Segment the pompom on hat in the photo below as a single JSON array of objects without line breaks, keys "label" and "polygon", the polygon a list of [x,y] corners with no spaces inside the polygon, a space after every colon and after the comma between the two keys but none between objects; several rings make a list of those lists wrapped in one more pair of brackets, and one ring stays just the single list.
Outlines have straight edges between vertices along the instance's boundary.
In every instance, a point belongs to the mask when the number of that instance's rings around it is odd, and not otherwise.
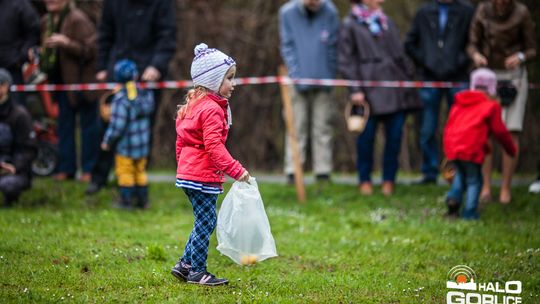
[{"label": "pompom on hat", "polygon": [[204,42],[196,46],[194,50],[195,55],[191,67],[191,75],[194,86],[203,86],[214,92],[218,92],[225,75],[230,68],[237,63],[230,57],[217,49],[209,48]]},{"label": "pompom on hat", "polygon": [[473,91],[478,89],[486,91],[490,96],[497,96],[497,81],[496,74],[492,70],[485,68],[480,68],[475,70],[471,74],[471,80],[470,87]]},{"label": "pompom on hat", "polygon": [[138,72],[136,64],[132,60],[126,59],[122,59],[117,62],[114,66],[114,79],[116,82],[125,83],[131,81],[136,80],[138,76]]}]

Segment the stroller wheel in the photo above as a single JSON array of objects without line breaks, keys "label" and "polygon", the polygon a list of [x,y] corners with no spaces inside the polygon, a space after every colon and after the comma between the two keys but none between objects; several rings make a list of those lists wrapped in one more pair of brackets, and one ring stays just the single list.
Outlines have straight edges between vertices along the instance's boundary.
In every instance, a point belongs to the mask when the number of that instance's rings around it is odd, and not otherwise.
[{"label": "stroller wheel", "polygon": [[38,145],[38,154],[36,158],[32,164],[32,171],[35,175],[40,176],[47,176],[51,175],[54,171],[58,163],[58,151],[56,146],[50,143],[44,142],[40,142]]}]

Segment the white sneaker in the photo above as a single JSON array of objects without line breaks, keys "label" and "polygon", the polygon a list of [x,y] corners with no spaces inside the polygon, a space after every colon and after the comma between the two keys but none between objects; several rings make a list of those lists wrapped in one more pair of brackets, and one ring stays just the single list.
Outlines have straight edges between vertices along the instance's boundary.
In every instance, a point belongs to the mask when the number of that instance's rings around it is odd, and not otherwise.
[{"label": "white sneaker", "polygon": [[538,180],[534,182],[530,185],[529,190],[529,192],[534,193],[538,193],[536,194],[540,193],[540,180]]}]

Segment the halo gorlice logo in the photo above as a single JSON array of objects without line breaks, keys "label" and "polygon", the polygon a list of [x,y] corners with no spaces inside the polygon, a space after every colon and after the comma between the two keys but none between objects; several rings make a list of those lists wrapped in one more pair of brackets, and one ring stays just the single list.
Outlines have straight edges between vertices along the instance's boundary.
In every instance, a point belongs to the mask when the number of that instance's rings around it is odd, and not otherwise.
[{"label": "halo gorlice logo", "polygon": [[448,273],[446,287],[453,290],[447,292],[446,303],[449,304],[515,304],[522,303],[522,299],[520,295],[522,291],[522,285],[521,281],[509,281],[503,284],[499,282],[478,283],[476,275],[473,269],[465,265],[459,265],[452,268]]},{"label": "halo gorlice logo", "polygon": [[477,287],[476,282],[476,275],[474,271],[470,267],[463,265],[459,265],[454,267],[449,271],[447,279],[447,288],[455,289],[470,290],[476,290]]}]

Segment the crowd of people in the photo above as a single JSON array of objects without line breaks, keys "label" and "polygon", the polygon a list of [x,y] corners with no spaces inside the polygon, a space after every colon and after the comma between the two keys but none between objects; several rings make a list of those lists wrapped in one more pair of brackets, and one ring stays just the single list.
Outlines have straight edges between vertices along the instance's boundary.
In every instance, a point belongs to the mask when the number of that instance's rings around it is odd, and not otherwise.
[{"label": "crowd of people", "polygon": [[[176,49],[176,25],[172,1],[164,0],[153,1],[109,0],[104,1],[100,21],[97,27],[85,12],[77,8],[72,0],[44,0],[45,14],[40,18],[29,0],[14,1],[2,0],[0,4],[1,17],[0,66],[9,77],[9,81],[2,79],[5,84],[23,84],[22,66],[26,62],[38,63],[40,72],[47,76],[47,82],[51,84],[92,83],[100,81],[118,81],[120,85],[113,95],[111,126],[107,115],[100,115],[99,106],[102,93],[97,91],[75,92],[56,91],[52,94],[59,107],[56,132],[58,139],[58,162],[53,177],[57,181],[76,179],[88,183],[86,193],[90,195],[96,193],[107,183],[112,165],[116,164],[121,199],[116,206],[123,208],[130,204],[127,198],[133,196],[133,207],[148,207],[147,181],[144,173],[151,144],[151,129],[160,99],[160,91],[148,92],[134,89],[135,98],[128,94],[128,79],[124,79],[114,66],[124,60],[130,60],[135,81],[157,81],[166,77],[168,65]],[[140,117],[122,117],[122,103],[133,106],[132,116],[144,112],[148,117],[147,123],[140,123]],[[25,105],[25,97],[20,93],[12,93],[10,100],[14,100],[14,105]],[[6,203],[12,203],[14,195],[3,190]],[[128,130],[119,134],[109,130],[116,130],[126,124],[130,124]],[[127,143],[118,137],[136,138]],[[35,153],[36,147],[35,138],[31,138],[35,142],[31,145]],[[136,158],[132,163],[126,159]],[[27,159],[27,166],[33,162]],[[120,102],[127,99],[130,103]],[[80,136],[75,133],[80,129]]]},{"label": "crowd of people", "polygon": [[[151,130],[161,98],[159,90],[149,91],[132,88],[132,81],[158,81],[167,78],[167,68],[176,48],[176,23],[172,1],[104,0],[98,25],[69,0],[44,0],[46,12],[40,19],[29,0],[14,1],[0,0],[0,46],[0,64],[3,84],[24,84],[21,68],[24,62],[38,62],[49,83],[60,84],[114,81],[120,85],[112,94],[112,117],[99,116],[100,92],[53,92],[59,107],[57,125],[59,161],[53,178],[59,181],[77,178],[88,183],[86,194],[94,194],[107,184],[110,169],[115,166],[120,192],[119,208],[148,207],[146,168],[152,145]],[[508,102],[502,103],[501,116],[505,128],[509,130],[516,152],[511,154],[508,142],[503,157],[501,192],[498,199],[502,203],[511,203],[511,183],[519,155],[519,135],[522,130],[528,91],[526,63],[536,57],[536,44],[533,21],[527,8],[517,0],[486,0],[476,7],[464,0],[431,0],[419,7],[403,42],[398,27],[382,8],[383,0],[351,0],[349,10],[342,21],[332,0],[289,0],[279,11],[280,51],[290,77],[324,79],[340,77],[351,80],[411,80],[468,82],[470,73],[477,68],[488,68],[496,77]],[[418,89],[370,87],[350,87],[348,95],[351,106],[369,108],[365,126],[356,141],[358,188],[361,195],[372,195],[375,189],[372,177],[376,131],[379,124],[384,125],[381,192],[388,196],[394,194],[404,124],[409,113],[420,111],[421,122],[418,144],[423,155],[421,184],[437,183],[440,172],[440,163],[443,158],[456,165],[458,177],[470,171],[458,163],[472,160],[440,153],[441,142],[438,129],[441,104],[444,99],[451,114],[457,94],[468,89],[486,91],[490,102],[502,97],[484,87],[426,88]],[[310,139],[314,174],[318,182],[330,181],[333,169],[333,120],[335,100],[331,86],[292,85],[292,101],[302,165],[306,159],[307,144]],[[481,176],[479,202],[491,201],[491,173],[492,153],[486,153],[485,157],[474,157],[475,172]],[[290,184],[294,181],[291,139],[286,135],[284,171]],[[25,105],[23,93],[6,93],[9,97],[3,107],[18,108]],[[2,161],[3,179],[15,163]],[[453,132],[445,132],[444,144],[452,141]],[[28,181],[22,189],[30,187],[31,174],[24,173]],[[3,191],[8,203],[16,196]],[[451,190],[450,206],[459,191]],[[24,146],[35,152],[35,143]],[[483,152],[493,145],[487,140]],[[475,167],[479,164],[483,167],[479,174]],[[537,191],[538,186],[531,185],[531,191]],[[27,158],[36,153],[25,152]]]},{"label": "crowd of people", "polygon": [[[314,0],[291,0],[282,7],[279,15],[281,46],[281,54],[292,78],[333,78],[333,66],[341,77],[352,80],[413,80],[415,70],[419,80],[467,83],[471,72],[478,68],[490,68],[503,90],[500,95],[490,91],[489,100],[493,103],[500,98],[502,106],[501,115],[505,128],[511,132],[512,146],[517,148],[514,156],[508,142],[503,158],[503,174],[499,201],[505,205],[511,202],[511,181],[519,155],[519,135],[522,130],[528,89],[527,73],[525,63],[535,58],[537,49],[532,18],[526,6],[516,0],[486,0],[476,8],[466,0],[432,0],[422,5],[417,11],[404,42],[400,39],[399,29],[382,8],[383,0],[350,0],[350,11],[338,28],[334,23],[337,13],[332,1]],[[373,150],[377,125],[383,123],[385,139],[383,156],[381,192],[385,195],[393,195],[401,145],[402,131],[406,115],[415,110],[421,111],[421,125],[419,135],[419,145],[423,156],[421,184],[437,183],[441,162],[446,157],[448,162],[456,167],[457,173],[449,205],[459,205],[451,201],[461,201],[457,193],[462,193],[457,184],[468,171],[459,162],[472,160],[458,153],[439,153],[438,131],[441,103],[444,97],[450,113],[458,93],[468,87],[438,88],[425,87],[415,91],[400,88],[350,87],[348,100],[353,106],[370,108],[370,114],[362,133],[358,135],[356,148],[359,192],[363,195],[371,195],[374,191],[371,175],[374,164]],[[331,145],[324,146],[325,152],[319,152],[317,143],[322,139],[328,143],[328,130],[315,127],[319,120],[328,119],[329,113],[324,117],[317,117],[317,102],[312,98],[314,126],[312,130],[314,170],[317,177],[322,173],[329,179],[328,172],[319,171],[321,158],[316,155],[331,155]],[[475,155],[473,163],[483,166],[482,172],[477,172],[480,179],[479,201],[491,201],[491,173],[492,153],[486,153],[486,160]],[[296,116],[305,117],[309,112],[305,105],[307,96],[316,96],[325,88],[296,85],[293,101]],[[306,128],[303,122],[297,124],[302,152],[305,148],[304,135]],[[480,150],[488,151],[492,144],[487,140]],[[446,132],[446,137],[457,137],[456,133]],[[291,170],[286,161],[285,173],[290,174]],[[302,35],[298,33],[311,31],[316,34]],[[456,138],[445,138],[445,143],[452,142]],[[488,127],[482,135],[489,131],[500,134]],[[445,151],[453,150],[444,144]],[[473,90],[486,90],[471,86]],[[291,148],[287,144],[288,156]]]}]

